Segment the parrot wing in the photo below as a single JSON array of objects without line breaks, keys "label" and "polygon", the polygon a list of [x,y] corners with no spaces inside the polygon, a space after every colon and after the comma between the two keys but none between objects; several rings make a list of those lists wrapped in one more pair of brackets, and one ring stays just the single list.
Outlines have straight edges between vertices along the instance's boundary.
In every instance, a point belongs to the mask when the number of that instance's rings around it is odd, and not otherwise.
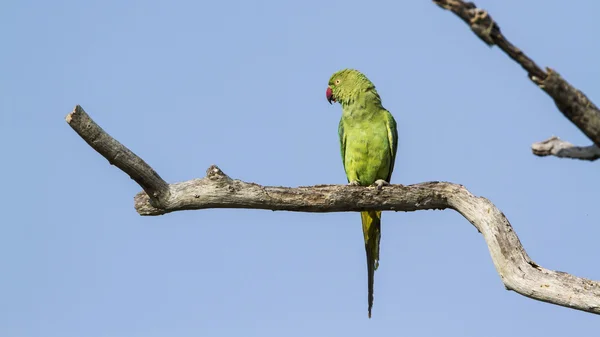
[{"label": "parrot wing", "polygon": [[[343,120],[340,120],[338,128],[338,132],[340,143],[340,148],[342,160],[342,162],[344,166],[344,170],[346,170],[345,163],[346,142],[346,137],[344,131]],[[349,178],[348,181],[349,183]]]},{"label": "parrot wing", "polygon": [[391,158],[389,172],[386,181],[390,183],[391,178],[394,167],[397,150],[398,142],[397,128],[396,122],[390,112],[386,110],[385,113],[385,122],[387,130],[389,145],[390,143],[390,152]]}]

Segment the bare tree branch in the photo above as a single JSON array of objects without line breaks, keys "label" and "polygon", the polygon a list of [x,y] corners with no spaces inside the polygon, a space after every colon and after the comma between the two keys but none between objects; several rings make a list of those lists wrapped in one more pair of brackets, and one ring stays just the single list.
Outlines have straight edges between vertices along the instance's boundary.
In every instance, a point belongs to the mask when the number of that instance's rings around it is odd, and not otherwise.
[{"label": "bare tree branch", "polygon": [[207,169],[207,177],[168,185],[141,159],[105,132],[78,106],[75,111],[67,116],[67,122],[96,150],[123,171],[133,177],[145,191],[158,191],[162,198],[160,204],[153,202],[146,192],[139,192],[134,199],[136,209],[140,215],[160,215],[175,211],[214,208],[238,208],[308,212],[343,212],[368,210],[409,211],[441,209],[453,209],[465,217],[484,237],[494,264],[506,288],[533,299],[600,315],[600,282],[578,277],[562,272],[545,269],[529,258],[513,228],[503,213],[485,198],[474,196],[461,185],[445,182],[429,182],[407,186],[397,185],[386,186],[381,190],[369,187],[337,185],[321,185],[297,188],[264,186],[232,179],[214,165]]},{"label": "bare tree branch", "polygon": [[471,2],[466,2],[459,0],[432,0],[435,4],[454,13],[467,23],[475,34],[489,46],[496,45],[523,68],[528,74],[529,78],[553,99],[558,109],[586,135],[595,145],[600,146],[600,110],[587,98],[585,94],[572,86],[555,71],[549,68],[544,71],[531,59],[519,49],[509,42],[501,32],[498,25],[485,10],[479,9]]},{"label": "bare tree branch", "polygon": [[540,156],[554,156],[562,158],[567,158],[594,161],[600,158],[600,148],[595,145],[586,146],[584,147],[576,146],[555,136],[554,136],[544,141],[532,144],[532,150],[535,155]]},{"label": "bare tree branch", "polygon": [[123,145],[113,138],[91,119],[81,106],[77,105],[72,112],[66,116],[66,122],[95,150],[108,160],[111,165],[114,165],[126,173],[141,186],[150,198],[149,202],[156,207],[160,207],[169,197],[169,185],[144,161]]}]

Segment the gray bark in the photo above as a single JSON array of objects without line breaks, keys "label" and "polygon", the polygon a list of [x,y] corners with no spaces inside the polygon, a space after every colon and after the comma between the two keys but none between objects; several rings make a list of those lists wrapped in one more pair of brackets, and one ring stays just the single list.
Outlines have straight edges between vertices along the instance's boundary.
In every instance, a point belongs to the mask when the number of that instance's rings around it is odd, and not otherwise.
[{"label": "gray bark", "polygon": [[532,144],[532,150],[535,155],[540,156],[555,156],[561,158],[567,158],[594,161],[600,158],[600,147],[593,145],[582,147],[573,145],[569,142],[560,139],[559,137],[554,136],[544,141]]},{"label": "gray bark", "polygon": [[152,204],[158,207],[168,198],[169,189],[168,185],[147,163],[126,147],[113,138],[91,119],[81,106],[77,105],[71,113],[66,116],[66,121],[91,147],[108,160],[111,165],[115,165],[128,175],[141,186],[148,195]]},{"label": "gray bark", "polygon": [[132,177],[145,190],[134,197],[135,208],[140,215],[160,215],[176,211],[215,208],[239,208],[304,212],[344,212],[368,210],[407,211],[442,209],[452,209],[464,216],[482,235],[488,247],[492,260],[499,275],[506,288],[533,299],[600,315],[600,283],[568,274],[543,268],[536,263],[528,256],[511,224],[501,211],[485,198],[474,196],[462,185],[445,182],[430,182],[407,186],[391,185],[382,188],[338,185],[321,185],[295,188],[267,186],[231,179],[214,165],[207,169],[207,177],[172,184],[168,184],[144,161],[101,129],[78,105],[66,118],[70,126],[89,144],[114,165]]}]

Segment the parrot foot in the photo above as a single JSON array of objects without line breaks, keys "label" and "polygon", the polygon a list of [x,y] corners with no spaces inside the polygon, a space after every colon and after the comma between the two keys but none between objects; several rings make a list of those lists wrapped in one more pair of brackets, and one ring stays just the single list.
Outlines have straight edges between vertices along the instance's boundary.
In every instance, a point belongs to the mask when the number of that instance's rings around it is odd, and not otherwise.
[{"label": "parrot foot", "polygon": [[377,190],[380,190],[384,187],[382,186],[386,186],[391,185],[388,182],[382,179],[377,179],[372,186],[376,186]]},{"label": "parrot foot", "polygon": [[347,184],[350,186],[360,186],[360,183],[357,181],[352,181]]}]

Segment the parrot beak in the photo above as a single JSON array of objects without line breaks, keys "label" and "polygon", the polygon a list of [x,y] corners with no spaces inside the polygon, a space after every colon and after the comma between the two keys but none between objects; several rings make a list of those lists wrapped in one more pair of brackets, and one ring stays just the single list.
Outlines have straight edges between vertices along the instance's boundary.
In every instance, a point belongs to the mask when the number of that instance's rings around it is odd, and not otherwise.
[{"label": "parrot beak", "polygon": [[333,96],[332,90],[329,86],[326,91],[326,97],[329,103],[332,104],[332,100],[334,102],[336,102],[335,98]]}]

